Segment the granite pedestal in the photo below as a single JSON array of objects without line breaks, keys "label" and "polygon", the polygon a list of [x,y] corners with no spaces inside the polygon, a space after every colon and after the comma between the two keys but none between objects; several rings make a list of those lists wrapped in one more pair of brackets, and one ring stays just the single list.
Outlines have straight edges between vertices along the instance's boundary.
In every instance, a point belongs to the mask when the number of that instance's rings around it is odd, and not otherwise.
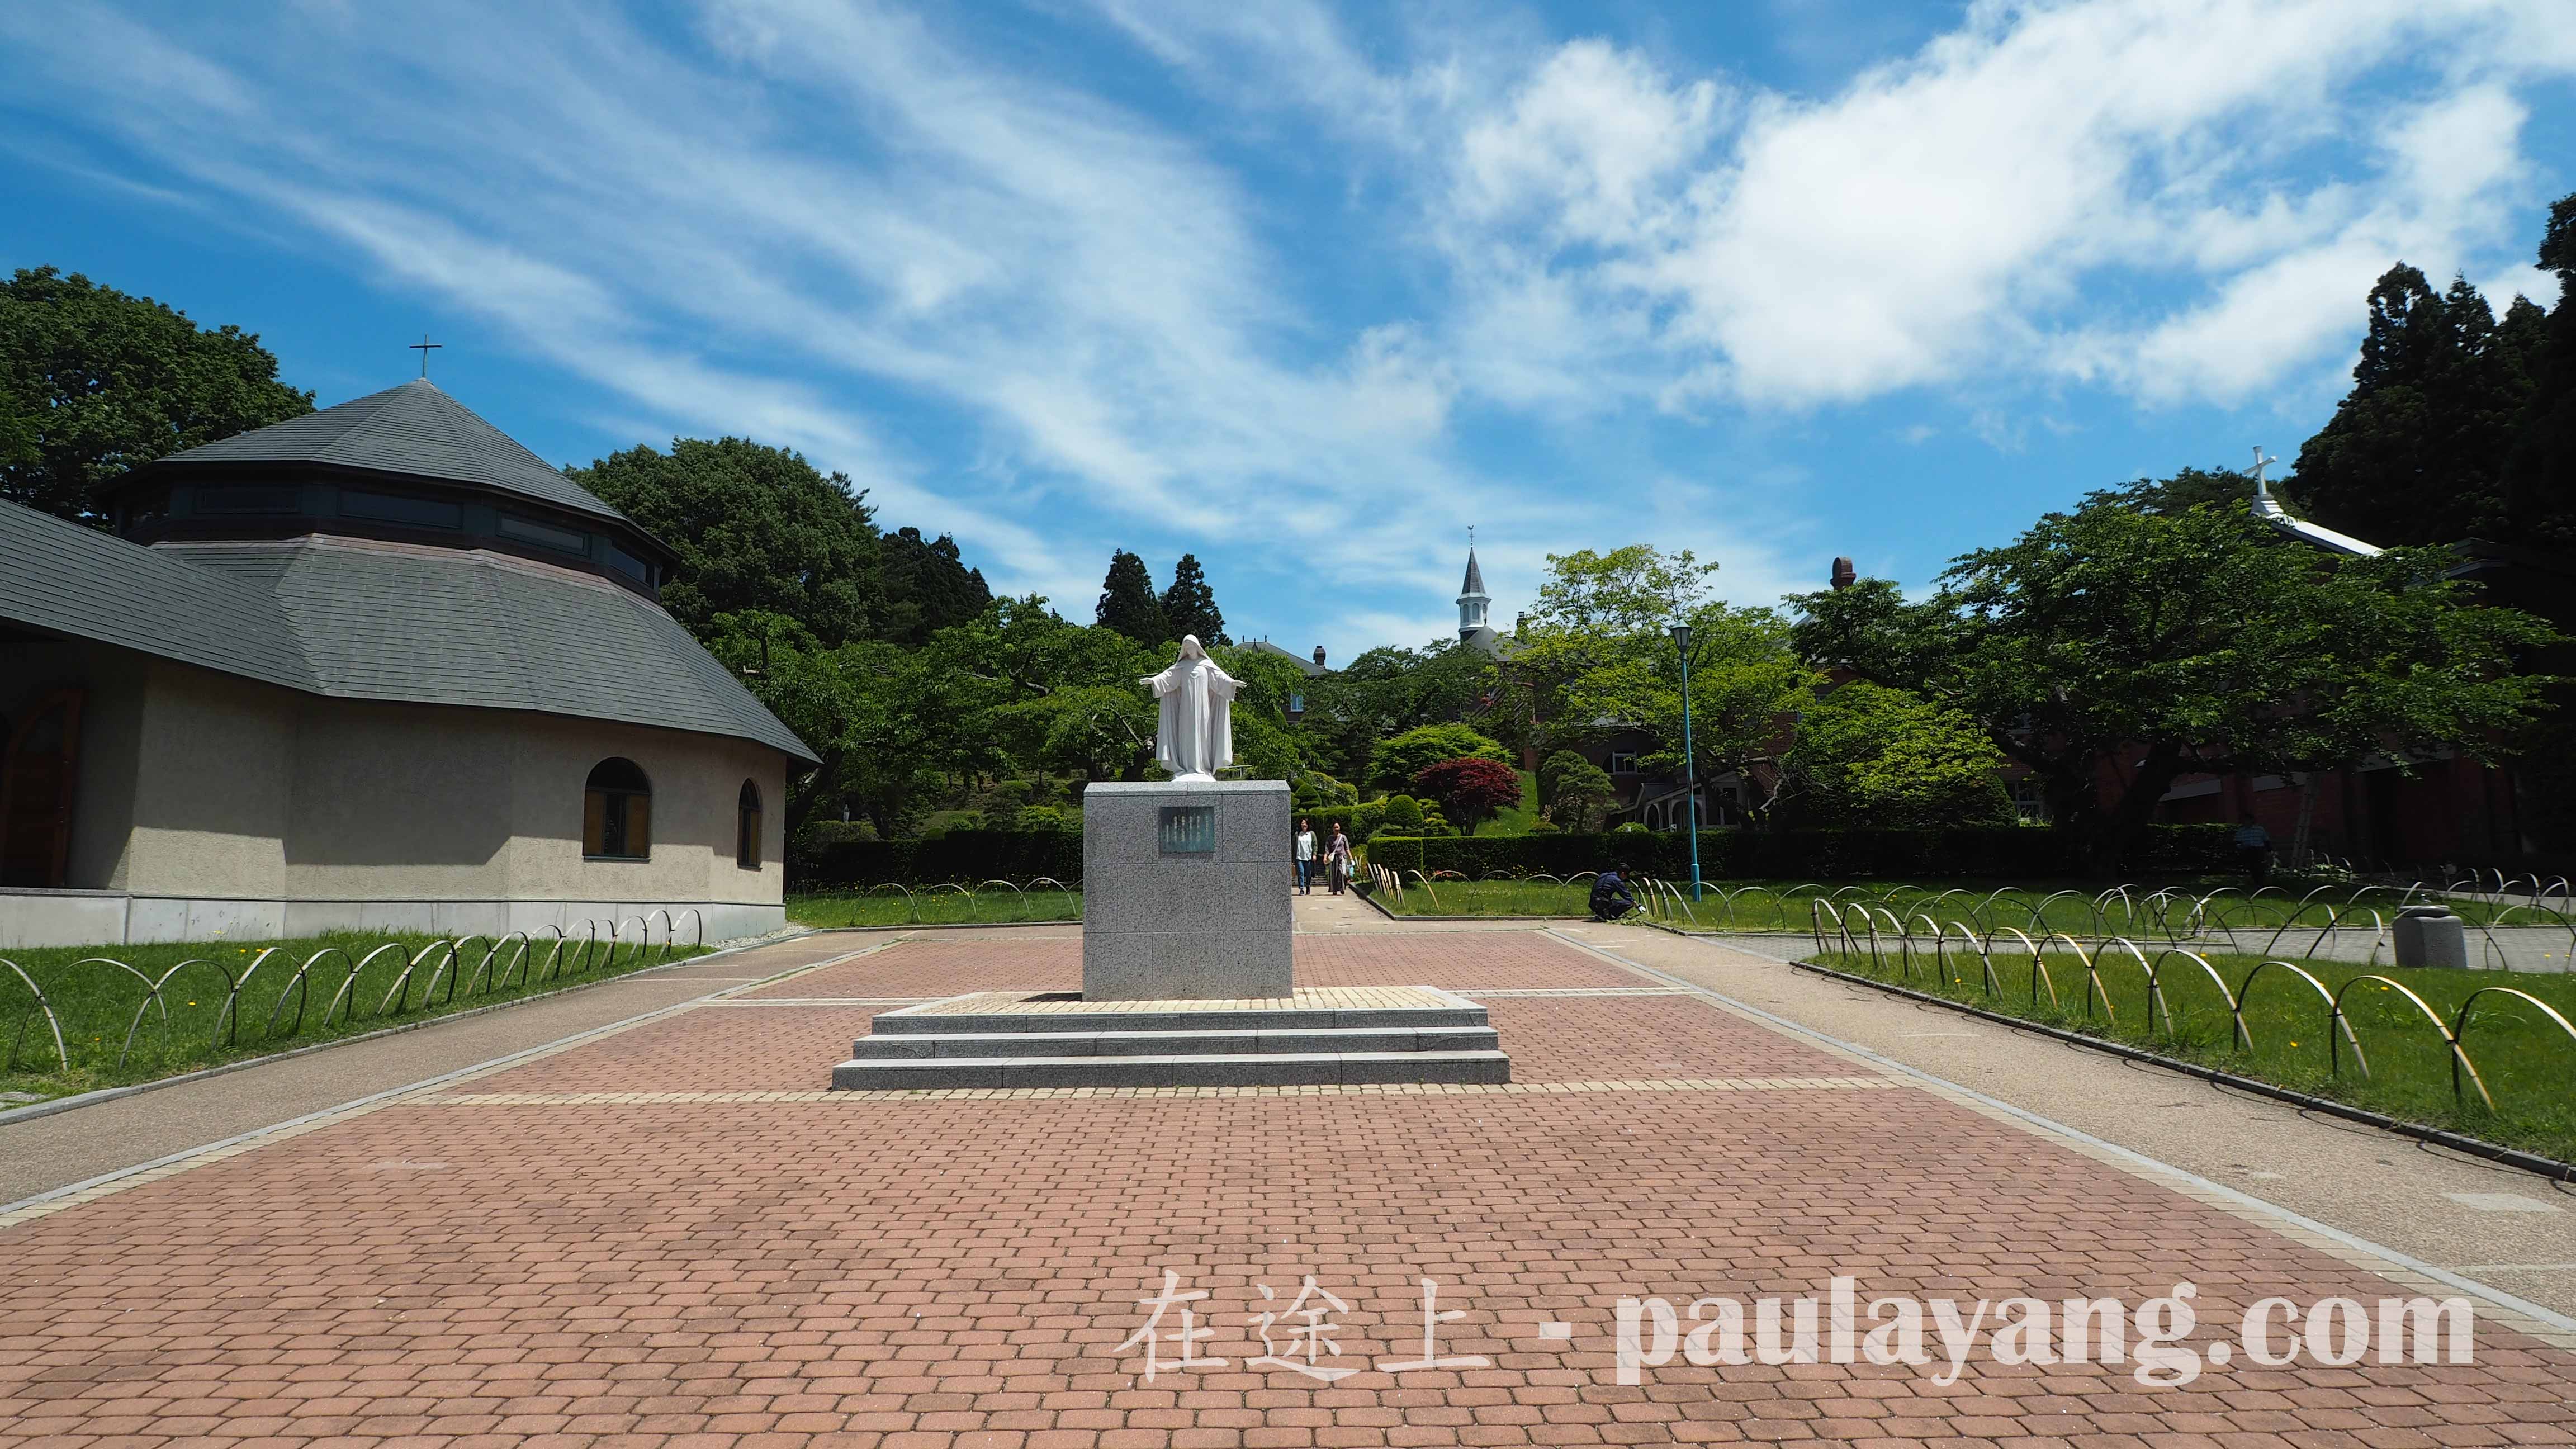
[{"label": "granite pedestal", "polygon": [[1290,790],[1283,781],[1178,781],[1151,783],[1094,783],[1083,794],[1084,856],[1083,996],[1086,1001],[1287,998],[1294,990],[1291,904],[1292,838]]},{"label": "granite pedestal", "polygon": [[1286,998],[1094,1001],[1068,992],[980,992],[879,1014],[831,1079],[835,1090],[882,1090],[1214,1086],[1298,1086],[1409,1083],[1508,1083],[1510,1066],[1482,1004],[1432,987],[1302,988]]},{"label": "granite pedestal", "polygon": [[836,1090],[881,1090],[1509,1083],[1511,1069],[1483,1005],[1427,986],[1293,987],[1290,796],[1285,782],[1094,783],[1084,794],[1083,991],[979,992],[880,1014],[831,1078]]}]

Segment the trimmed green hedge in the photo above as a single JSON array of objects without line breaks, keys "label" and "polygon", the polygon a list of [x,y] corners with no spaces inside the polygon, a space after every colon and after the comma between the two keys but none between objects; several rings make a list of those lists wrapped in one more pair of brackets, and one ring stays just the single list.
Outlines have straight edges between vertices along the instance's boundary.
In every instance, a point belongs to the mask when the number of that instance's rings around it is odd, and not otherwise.
[{"label": "trimmed green hedge", "polygon": [[[1700,835],[1700,865],[1703,878],[1784,880],[1879,877],[2059,878],[2078,873],[2076,851],[2053,829],[2029,827],[1966,827],[1949,829],[1860,829],[1781,832],[1705,831]],[[1689,841],[1680,833],[1619,833],[1469,837],[1378,837],[1367,847],[1370,861],[1396,870],[1453,871],[1477,879],[1493,873],[1566,875],[1600,868],[1606,861],[1667,878],[1689,875]],[[2232,826],[2207,824],[2151,826],[2128,867],[2147,873],[2198,873],[2234,868]]]},{"label": "trimmed green hedge", "polygon": [[967,884],[998,878],[1024,883],[1041,875],[1072,884],[1082,873],[1082,835],[1077,831],[1008,831],[983,829],[953,831],[937,838],[892,840],[826,839],[804,841],[791,850],[788,865],[792,890],[860,888],[888,882],[912,885],[952,882]]}]

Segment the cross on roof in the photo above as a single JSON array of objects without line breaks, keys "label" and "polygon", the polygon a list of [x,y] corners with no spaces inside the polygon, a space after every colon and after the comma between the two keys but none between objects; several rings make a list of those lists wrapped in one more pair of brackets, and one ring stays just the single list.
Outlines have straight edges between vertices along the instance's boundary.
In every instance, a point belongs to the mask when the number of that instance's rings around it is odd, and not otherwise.
[{"label": "cross on roof", "polygon": [[425,380],[428,361],[428,351],[442,348],[444,344],[437,344],[429,340],[428,334],[424,333],[423,342],[416,344],[408,344],[406,349],[422,351],[420,377]]}]

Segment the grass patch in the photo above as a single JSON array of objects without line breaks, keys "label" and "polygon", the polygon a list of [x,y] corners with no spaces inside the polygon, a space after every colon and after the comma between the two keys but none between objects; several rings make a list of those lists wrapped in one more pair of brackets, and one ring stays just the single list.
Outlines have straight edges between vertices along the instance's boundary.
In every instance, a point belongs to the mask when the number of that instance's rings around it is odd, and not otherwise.
[{"label": "grass patch", "polygon": [[[2392,920],[2405,892],[2380,887],[2285,885],[2249,897],[2241,883],[2221,877],[2130,886],[2125,897],[2097,885],[1989,881],[1705,882],[1700,901],[1688,901],[1688,882],[1674,882],[1682,902],[1659,896],[1656,918],[1687,930],[1806,934],[1812,929],[1815,901],[1825,900],[1842,909],[1867,903],[1885,932],[1887,915],[1910,924],[1919,916],[1971,925],[1981,934],[2009,927],[2040,937],[2056,931],[2078,936],[2125,935],[2143,940],[2184,934],[2194,927],[2236,949],[2262,950],[2271,932],[2290,925],[2298,943],[2339,914],[2345,929],[2371,930],[2370,911]],[[1401,901],[1380,897],[1399,915],[1585,916],[1589,882],[1562,884],[1539,880],[1408,880]],[[2449,907],[2472,924],[2569,928],[2565,914],[2524,905],[2452,900]]]},{"label": "grass patch", "polygon": [[[1909,963],[1892,951],[1812,955],[1821,964],[2054,1027],[2097,1037],[2566,1161],[2576,1161],[2576,1042],[2531,1003],[2499,994],[2481,998],[2463,1033],[2463,1045],[2496,1104],[2488,1110],[2464,1072],[2455,1098],[2451,1056],[2442,1031],[2399,989],[2363,977],[2378,975],[2401,982],[2450,1027],[2473,992],[2498,986],[2521,991],[2576,1021],[2576,979],[2565,975],[2436,970],[2380,971],[2348,963],[2302,962],[2301,967],[2338,998],[2368,1072],[2330,1021],[2325,997],[2277,964],[2245,991],[2259,958],[2218,954],[2205,956],[2227,991],[2182,954],[2145,953],[2157,966],[2164,999],[2150,1028],[2147,969],[2123,949],[2096,953],[2090,978],[2082,958],[2063,948],[2045,954],[2046,980],[2016,945],[1994,953],[1991,991],[1978,956],[1954,945],[1945,964],[1918,951]],[[2226,996],[2238,998],[2251,1047],[2237,1037]]]},{"label": "grass patch", "polygon": [[1045,889],[1018,891],[997,887],[971,893],[947,887],[905,888],[882,886],[866,891],[790,894],[785,905],[790,922],[819,929],[913,925],[961,925],[1080,921],[1082,897],[1079,891]]},{"label": "grass patch", "polygon": [[1493,881],[1477,882],[1433,881],[1427,885],[1409,880],[1401,896],[1381,890],[1373,897],[1397,914],[1515,917],[1588,917],[1588,884],[1566,885],[1534,881]]},{"label": "grass patch", "polygon": [[[59,1023],[66,1064],[34,992],[16,971],[0,966],[0,1090],[54,1097],[143,1081],[554,991],[705,952],[706,947],[617,946],[574,939],[558,951],[548,938],[523,951],[517,936],[501,949],[487,937],[463,937],[453,960],[439,946],[449,938],[419,934],[335,933],[293,940],[145,944],[12,950],[4,956],[34,982]],[[162,985],[158,1005],[152,1004],[152,984]]]},{"label": "grass patch", "polygon": [[1499,809],[1473,832],[1478,836],[1527,835],[1539,819],[1536,776],[1534,772],[1519,771],[1520,795],[1517,805]]}]

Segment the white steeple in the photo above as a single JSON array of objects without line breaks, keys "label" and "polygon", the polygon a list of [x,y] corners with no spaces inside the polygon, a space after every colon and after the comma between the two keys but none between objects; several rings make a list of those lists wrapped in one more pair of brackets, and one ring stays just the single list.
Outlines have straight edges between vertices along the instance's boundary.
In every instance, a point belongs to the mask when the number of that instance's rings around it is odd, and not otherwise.
[{"label": "white steeple", "polygon": [[1469,530],[1470,548],[1461,592],[1457,600],[1459,611],[1459,636],[1464,640],[1487,628],[1490,599],[1485,590],[1473,543],[1473,526]]}]

